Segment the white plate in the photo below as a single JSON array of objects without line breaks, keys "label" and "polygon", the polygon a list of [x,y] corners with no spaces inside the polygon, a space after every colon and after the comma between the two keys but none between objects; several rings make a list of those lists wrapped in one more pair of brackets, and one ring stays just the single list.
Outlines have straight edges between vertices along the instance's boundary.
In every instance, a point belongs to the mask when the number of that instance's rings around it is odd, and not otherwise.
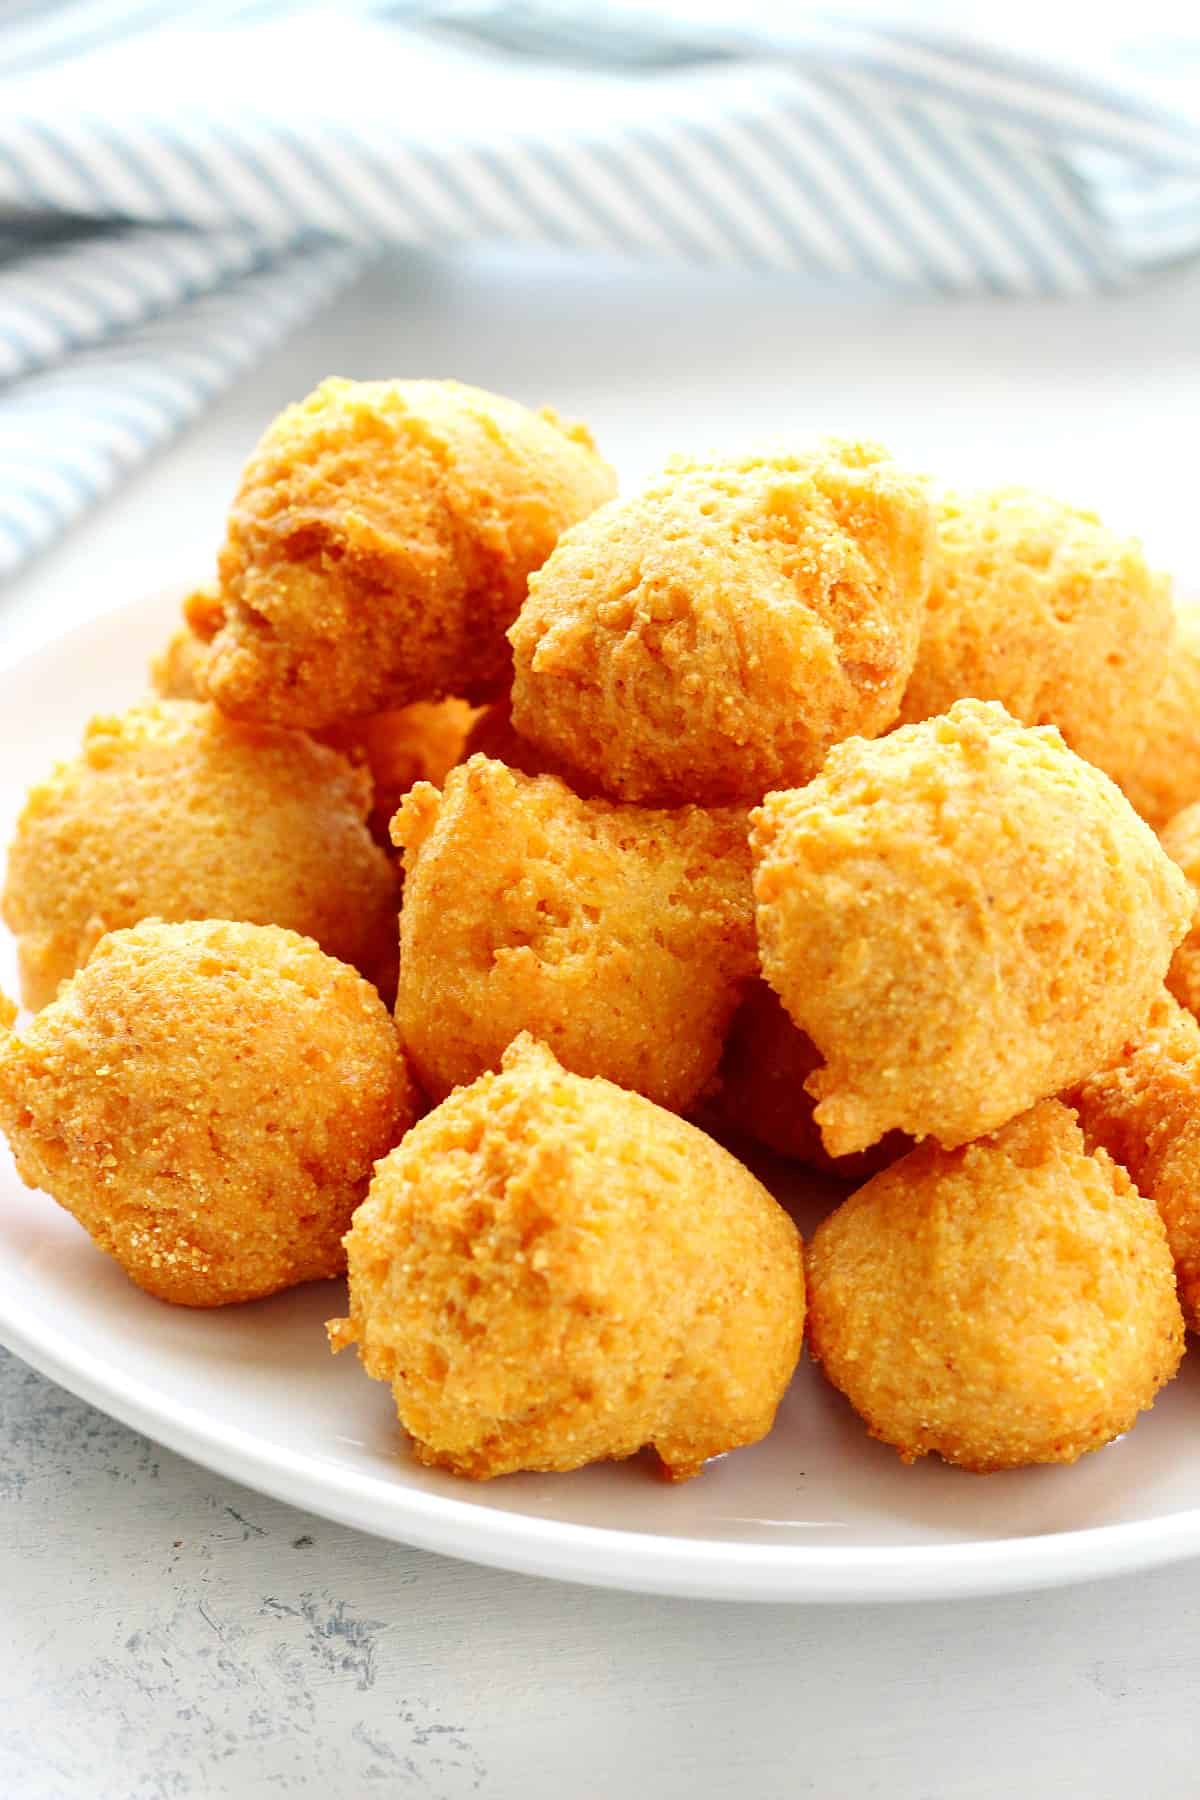
[{"label": "white plate", "polygon": [[[707,1597],[827,1600],[913,1599],[1029,1589],[1159,1564],[1200,1552],[1200,1374],[1194,1349],[1184,1373],[1132,1435],[1074,1467],[973,1478],[930,1461],[909,1469],[876,1443],[809,1365],[802,1365],[768,1442],[713,1464],[695,1481],[674,1489],[654,1479],[644,1462],[596,1467],[568,1476],[521,1476],[474,1487],[419,1467],[408,1454],[384,1387],[366,1380],[352,1356],[329,1357],[321,1323],[344,1308],[339,1284],[316,1284],[256,1305],[205,1313],[170,1308],[140,1294],[51,1200],[22,1188],[0,1146],[0,1341],[73,1392],[186,1456],[270,1494],[378,1535],[503,1567],[616,1587]],[[101,618],[0,675],[0,825],[6,837],[27,783],[76,746],[87,715],[120,707],[138,695],[145,659],[172,627],[175,602],[158,597]],[[0,984],[13,990],[11,942],[2,938]]]}]

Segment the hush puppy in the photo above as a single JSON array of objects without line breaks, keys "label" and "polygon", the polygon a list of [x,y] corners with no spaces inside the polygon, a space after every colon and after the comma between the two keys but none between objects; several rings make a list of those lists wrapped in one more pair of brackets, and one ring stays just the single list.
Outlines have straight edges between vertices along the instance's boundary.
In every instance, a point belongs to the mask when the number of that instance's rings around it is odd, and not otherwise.
[{"label": "hush puppy", "polygon": [[36,1018],[23,1038],[0,1031],[0,1124],[9,1139],[21,1179],[53,1196],[141,1288],[161,1299],[201,1308],[252,1299],[302,1281],[334,1275],[345,1265],[341,1238],[368,1186],[373,1163],[394,1145],[416,1116],[417,1100],[391,1021],[376,992],[357,972],[325,955],[314,942],[274,927],[211,920],[177,924],[150,920],[105,937],[88,964]]},{"label": "hush puppy", "polygon": [[756,964],[746,816],[737,809],[656,811],[579,798],[554,776],[529,777],[477,755],[448,775],[443,796],[424,784],[412,790],[393,823],[396,842],[406,851],[396,1023],[421,1083],[435,1099],[497,1064],[510,1039],[527,1028],[578,1075],[603,1075],[674,1110],[685,1110],[716,1067],[724,1032]]},{"label": "hush puppy", "polygon": [[932,523],[924,486],[873,446],[829,440],[807,456],[782,453],[703,462],[677,458],[643,493],[609,505],[569,532],[529,586],[529,596],[509,634],[514,651],[513,722],[519,733],[617,799],[664,804],[756,802],[768,788],[802,783],[815,774],[830,746],[852,733],[874,736],[892,725],[913,663],[929,577]]},{"label": "hush puppy", "polygon": [[16,936],[23,998],[31,1009],[42,1007],[86,960],[103,934],[152,915],[174,921],[211,917],[285,926],[315,938],[328,953],[354,965],[386,991],[395,984],[397,889],[395,870],[366,827],[371,791],[369,775],[302,733],[232,722],[207,703],[152,701],[88,724],[80,758],[60,765],[29,793],[10,851],[1,913]]},{"label": "hush puppy", "polygon": [[[1166,852],[1183,872],[1191,886],[1193,903],[1200,913],[1200,801],[1186,807],[1170,819],[1161,832],[1161,842]],[[1195,1015],[1200,1015],[1200,920],[1194,918],[1188,934],[1176,951],[1167,976],[1167,986],[1177,999]]]},{"label": "hush puppy", "polygon": [[1191,1330],[1200,1330],[1200,1024],[1166,995],[1153,1011],[1148,1026],[1112,1065],[1089,1078],[1070,1097],[1089,1145],[1100,1145],[1125,1168],[1140,1191],[1158,1206],[1174,1260],[1180,1299],[1185,1319]]},{"label": "hush puppy", "polygon": [[710,1110],[715,1122],[747,1138],[823,1172],[859,1184],[907,1152],[912,1142],[900,1133],[892,1133],[866,1151],[846,1157],[832,1157],[826,1150],[813,1115],[815,1103],[804,1087],[808,1077],[820,1067],[822,1059],[811,1040],[793,1024],[778,998],[763,980],[753,980],[727,1034]]},{"label": "hush puppy", "polygon": [[1028,725],[1055,724],[1070,747],[1121,782],[1136,767],[1164,678],[1173,623],[1169,583],[1149,571],[1137,542],[1119,539],[1094,516],[1021,488],[944,496],[937,513],[937,552],[916,662],[900,708],[902,723],[913,723],[944,712],[960,697],[999,701],[1016,719]]},{"label": "hush puppy", "polygon": [[[452,697],[438,702],[417,702],[395,710],[345,722],[313,735],[370,771],[373,793],[368,823],[375,840],[389,846],[388,825],[403,796],[418,779],[440,784],[449,768],[462,757],[468,732],[478,713],[464,701]],[[204,676],[211,640],[185,622],[150,664],[151,686],[162,699],[204,699]],[[185,603],[185,611],[196,602],[211,599],[209,590],[200,590]]]},{"label": "hush puppy", "polygon": [[806,1080],[826,1149],[834,1156],[864,1150],[894,1128],[954,1149],[1109,1062],[1144,1021],[1192,913],[1188,885],[1111,780],[1067,749],[1056,729],[1018,726],[999,705],[959,701],[948,715],[898,730],[882,741],[851,740],[832,751],[820,776],[805,789],[772,793],[752,816],[758,931],[763,970],[794,1022],[814,1041],[826,1064]]},{"label": "hush puppy", "polygon": [[511,663],[504,633],[521,607],[529,575],[547,558],[561,532],[613,495],[615,479],[584,428],[454,381],[330,381],[277,417],[250,458],[232,508],[218,566],[225,621],[214,640],[205,675],[209,695],[232,715],[313,729],[451,693],[484,700],[504,689]]},{"label": "hush puppy", "polygon": [[808,1254],[811,1349],[827,1375],[868,1424],[871,1435],[895,1447],[906,1463],[929,1453],[976,1472],[1075,1460],[1128,1430],[1179,1366],[1185,1337],[1164,1229],[1154,1206],[1102,1150],[1089,1155],[1073,1115],[1057,1101],[1045,1101],[988,1138],[951,1153],[923,1145],[866,1184],[817,1227]]},{"label": "hush puppy", "polygon": [[521,1469],[564,1470],[653,1448],[674,1481],[696,1475],[706,1459],[765,1437],[798,1359],[805,1315],[800,1238],[787,1215],[742,1165],[694,1127],[606,1081],[569,1075],[546,1049],[524,1034],[506,1051],[501,1070],[457,1091],[425,1118],[381,1164],[348,1235],[350,1316],[329,1326],[335,1349],[354,1342],[368,1375],[391,1384],[399,1417],[421,1462],[482,1480]]},{"label": "hush puppy", "polygon": [[1192,599],[1176,602],[1174,635],[1171,644],[1166,677],[1155,701],[1134,768],[1121,776],[1121,786],[1137,811],[1157,830],[1183,809],[1200,800],[1200,600]]}]

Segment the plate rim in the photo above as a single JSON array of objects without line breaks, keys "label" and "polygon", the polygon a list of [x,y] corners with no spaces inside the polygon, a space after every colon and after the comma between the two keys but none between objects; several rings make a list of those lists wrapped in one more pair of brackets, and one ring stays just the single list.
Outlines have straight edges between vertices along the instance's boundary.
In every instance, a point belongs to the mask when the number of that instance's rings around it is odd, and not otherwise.
[{"label": "plate rim", "polygon": [[[683,1598],[764,1602],[867,1603],[965,1599],[1028,1592],[1156,1568],[1200,1554],[1200,1506],[1137,1521],[958,1543],[865,1546],[753,1544],[588,1525],[494,1507],[392,1483],[379,1476],[345,1470],[322,1456],[268,1443],[191,1405],[180,1403],[110,1359],[88,1352],[9,1289],[0,1289],[0,1345],[87,1403],[202,1467],[298,1508],[372,1535],[503,1570],[606,1588]],[[185,587],[174,584],[96,608],[59,635],[51,628],[0,653],[0,679],[36,660],[59,653],[123,615],[178,600]]]},{"label": "plate rim", "polygon": [[300,1509],[389,1540],[507,1571],[670,1597],[761,1602],[862,1603],[966,1599],[1031,1591],[1149,1569],[1200,1554],[1200,1507],[1135,1522],[954,1544],[845,1547],[739,1543],[586,1525],[475,1504],[471,1501],[394,1485],[381,1477],[346,1471],[324,1458],[258,1440],[240,1427],[221,1424],[198,1408],[171,1399],[108,1359],[88,1357],[54,1326],[0,1293],[0,1344],[89,1404],[203,1467]]}]

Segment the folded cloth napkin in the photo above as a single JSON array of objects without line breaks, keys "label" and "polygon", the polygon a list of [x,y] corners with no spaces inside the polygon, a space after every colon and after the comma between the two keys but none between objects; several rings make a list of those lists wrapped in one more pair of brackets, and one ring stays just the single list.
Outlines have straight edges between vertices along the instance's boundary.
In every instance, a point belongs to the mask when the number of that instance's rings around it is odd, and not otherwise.
[{"label": "folded cloth napkin", "polygon": [[[1154,28],[1155,0],[1141,0],[1135,54],[1102,30],[1104,6],[1089,9],[1087,60],[1034,13],[1038,57],[965,29],[972,7],[911,3],[897,23],[843,5],[833,19],[767,0],[686,0],[650,7],[627,0],[447,0],[323,9],[281,0],[209,0],[203,8],[162,0],[0,0],[0,576],[11,573],[204,407],[223,387],[390,246],[503,241],[704,264],[732,263],[943,292],[1067,293],[1120,285],[1200,252],[1200,43]],[[1011,0],[1006,23],[1020,27],[1023,0]]]}]

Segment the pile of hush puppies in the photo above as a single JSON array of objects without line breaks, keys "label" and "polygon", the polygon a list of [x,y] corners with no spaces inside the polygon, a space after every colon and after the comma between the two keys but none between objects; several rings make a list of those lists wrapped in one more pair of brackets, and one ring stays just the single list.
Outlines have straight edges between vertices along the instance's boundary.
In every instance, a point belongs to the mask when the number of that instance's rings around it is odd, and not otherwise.
[{"label": "pile of hush puppies", "polygon": [[[190,595],[143,702],[87,725],[81,753],[31,791],[9,857],[3,916],[17,939],[26,1024],[7,1001],[0,1022],[0,1119],[23,1179],[57,1199],[148,1294],[185,1306],[223,1306],[349,1269],[349,1310],[327,1332],[390,1389],[417,1458],[471,1479],[652,1451],[674,1480],[768,1433],[804,1345],[883,1442],[978,1471],[1074,1460],[1126,1431],[1175,1373],[1200,1310],[1200,698],[1200,616],[1095,516],[1020,489],[953,494],[857,441],[672,463],[623,499],[586,429],[452,381],[328,382],[272,423],[244,469],[213,584]],[[758,1146],[829,1176],[833,1205],[809,1242],[729,1145]]]}]

